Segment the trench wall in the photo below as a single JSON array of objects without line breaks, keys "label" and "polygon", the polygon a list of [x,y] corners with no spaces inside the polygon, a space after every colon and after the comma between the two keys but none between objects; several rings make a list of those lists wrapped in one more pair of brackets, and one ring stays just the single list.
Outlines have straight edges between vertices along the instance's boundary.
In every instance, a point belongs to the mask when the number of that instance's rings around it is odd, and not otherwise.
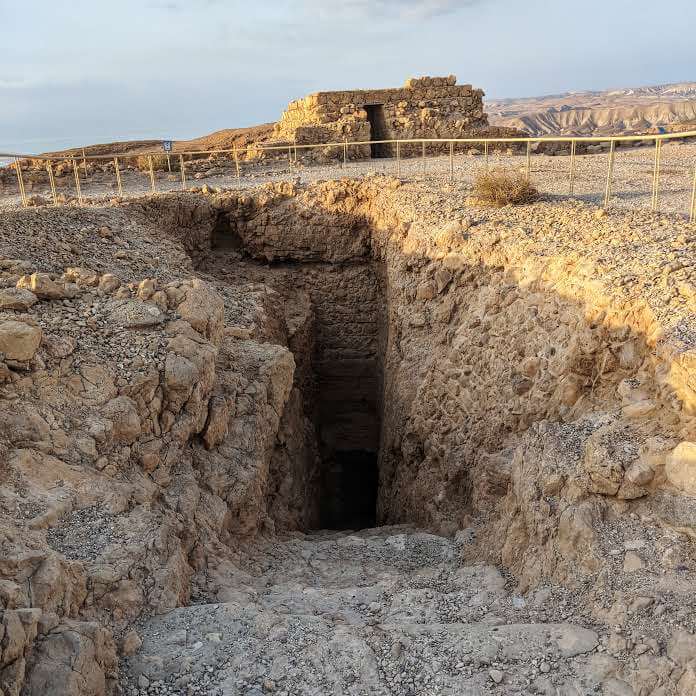
[{"label": "trench wall", "polygon": [[[473,513],[492,512],[499,502],[513,496],[517,453],[532,426],[543,422],[575,423],[599,413],[615,423],[628,422],[636,433],[636,467],[650,459],[648,479],[636,484],[634,462],[609,465],[614,482],[607,484],[581,446],[572,477],[586,496],[598,493],[610,501],[634,501],[664,490],[677,495],[665,474],[666,455],[682,439],[693,438],[693,396],[689,387],[689,355],[660,340],[661,326],[646,303],[615,300],[590,269],[564,258],[532,257],[503,228],[466,229],[455,223],[427,228],[425,219],[414,225],[393,204],[395,182],[385,179],[372,182],[329,182],[305,189],[288,185],[266,188],[254,194],[211,199],[210,205],[227,215],[247,254],[263,263],[294,263],[298,269],[315,263],[336,269],[369,262],[379,266],[378,362],[380,366],[380,479],[378,521],[409,522],[448,531],[462,527]],[[667,499],[659,512],[674,524],[692,525],[679,505]],[[667,443],[657,455],[645,444],[657,436]],[[584,444],[592,429],[589,425],[577,436]],[[508,509],[523,510],[513,499]],[[335,302],[327,290],[326,307]]]},{"label": "trench wall", "polygon": [[[446,531],[464,527],[470,514],[491,509],[509,488],[514,449],[531,424],[544,420],[571,421],[593,410],[622,408],[619,384],[631,378],[646,392],[658,391],[645,336],[602,308],[590,306],[549,287],[536,270],[497,262],[496,244],[482,238],[492,263],[481,263],[481,246],[472,254],[452,252],[452,239],[430,248],[415,241],[394,213],[378,197],[356,187],[350,195],[329,184],[313,191],[311,198],[300,192],[233,205],[229,211],[246,252],[256,259],[277,263],[320,264],[313,287],[319,353],[315,352],[315,372],[324,387],[319,410],[336,414],[333,424],[323,432],[336,446],[347,436],[372,442],[376,434],[369,427],[375,405],[380,403],[380,437],[378,519],[382,523],[410,522]],[[378,288],[370,277],[347,266],[375,263],[382,269]],[[374,393],[373,402],[366,405],[363,394]]]}]

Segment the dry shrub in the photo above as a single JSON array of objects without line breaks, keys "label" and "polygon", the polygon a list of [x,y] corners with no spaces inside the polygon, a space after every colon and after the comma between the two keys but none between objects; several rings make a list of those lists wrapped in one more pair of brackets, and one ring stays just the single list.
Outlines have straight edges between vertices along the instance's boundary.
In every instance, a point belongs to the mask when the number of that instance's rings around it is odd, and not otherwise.
[{"label": "dry shrub", "polygon": [[[151,154],[153,170],[158,171],[168,171],[168,166],[166,154]],[[149,163],[147,154],[136,157],[136,165],[139,170],[144,171],[149,171]],[[178,156],[170,156],[171,169],[174,170],[176,165],[178,169]]]},{"label": "dry shrub", "polygon": [[503,206],[508,204],[519,205],[533,202],[539,198],[539,193],[535,186],[528,181],[522,174],[508,170],[493,170],[478,175],[475,180],[473,194],[479,200],[497,206]]}]

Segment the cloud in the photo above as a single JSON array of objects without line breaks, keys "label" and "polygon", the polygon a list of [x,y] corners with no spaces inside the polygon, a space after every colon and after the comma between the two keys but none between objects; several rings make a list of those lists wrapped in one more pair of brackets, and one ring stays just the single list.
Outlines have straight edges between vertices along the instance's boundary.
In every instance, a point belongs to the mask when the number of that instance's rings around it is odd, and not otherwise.
[{"label": "cloud", "polygon": [[48,87],[51,84],[45,80],[37,78],[33,79],[22,78],[16,79],[7,79],[0,76],[0,89],[9,90],[28,90],[36,88]]},{"label": "cloud", "polygon": [[339,14],[345,16],[353,16],[357,18],[397,18],[407,20],[422,20],[453,13],[470,6],[478,4],[481,0],[340,0],[327,7],[325,0],[305,0],[305,5],[327,18]]},{"label": "cloud", "polygon": [[145,5],[150,9],[168,12],[179,12],[185,10],[195,10],[200,7],[204,8],[219,4],[221,0],[188,0],[184,2],[180,0],[151,0]]}]

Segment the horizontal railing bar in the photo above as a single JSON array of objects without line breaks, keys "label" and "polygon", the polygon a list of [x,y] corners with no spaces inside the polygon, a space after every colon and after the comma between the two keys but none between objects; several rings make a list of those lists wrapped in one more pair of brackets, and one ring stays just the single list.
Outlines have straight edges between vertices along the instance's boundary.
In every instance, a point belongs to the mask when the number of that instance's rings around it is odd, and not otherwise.
[{"label": "horizontal railing bar", "polygon": [[[696,130],[677,133],[632,135],[628,136],[567,136],[491,138],[432,138],[355,141],[340,141],[323,143],[301,144],[292,143],[292,147],[297,149],[338,148],[379,144],[447,144],[452,143],[485,144],[546,143],[599,143],[677,140],[696,136]],[[123,153],[110,153],[98,155],[55,155],[51,156],[14,153],[0,153],[1,158],[33,159],[43,161],[78,160],[111,160],[116,157],[122,159],[166,154],[163,150]],[[173,154],[185,156],[237,153],[249,150],[269,151],[287,151],[288,144],[275,146],[257,145],[211,150],[174,151]]]}]

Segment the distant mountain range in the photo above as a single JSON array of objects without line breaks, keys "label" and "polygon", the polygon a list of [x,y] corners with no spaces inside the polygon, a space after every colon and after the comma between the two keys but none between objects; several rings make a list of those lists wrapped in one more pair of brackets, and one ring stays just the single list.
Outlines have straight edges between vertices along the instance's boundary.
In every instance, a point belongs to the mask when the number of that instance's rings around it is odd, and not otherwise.
[{"label": "distant mountain range", "polygon": [[533,135],[607,135],[646,132],[662,127],[672,130],[691,125],[696,129],[696,81],[671,84],[600,91],[582,91],[528,98],[490,100],[485,103],[491,124],[519,128]]}]

